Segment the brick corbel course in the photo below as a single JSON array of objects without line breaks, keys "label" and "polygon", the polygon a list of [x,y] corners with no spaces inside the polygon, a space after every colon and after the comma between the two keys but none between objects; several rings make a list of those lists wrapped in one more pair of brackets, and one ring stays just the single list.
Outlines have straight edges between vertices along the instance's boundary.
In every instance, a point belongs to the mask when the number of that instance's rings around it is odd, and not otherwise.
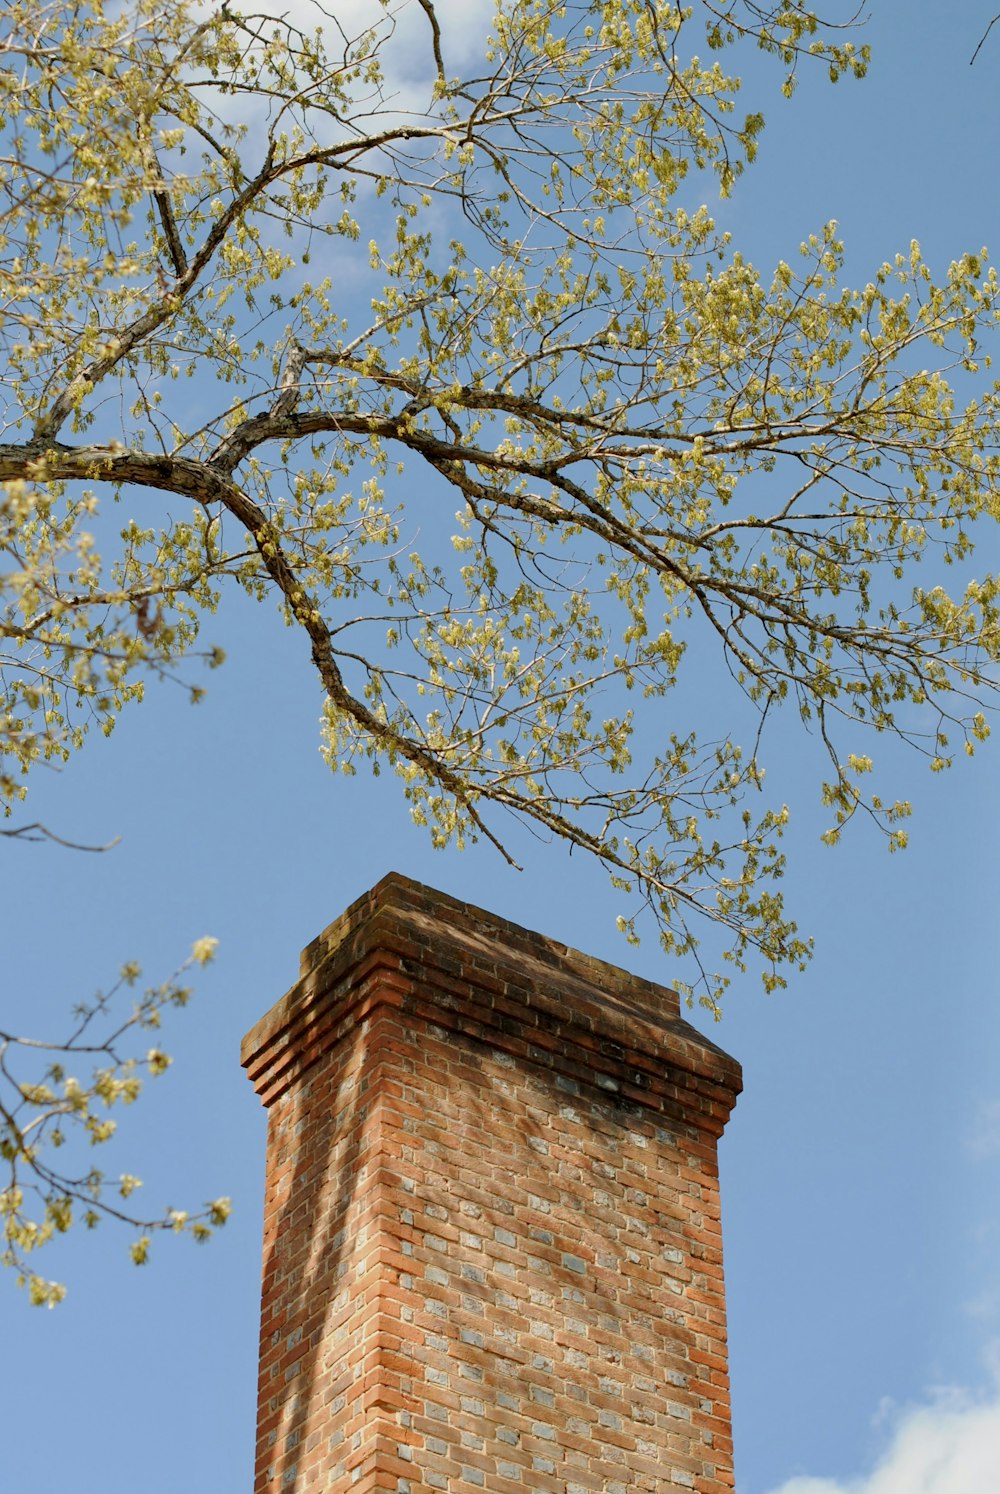
[{"label": "brick corbel course", "polygon": [[741,1086],[739,1065],[680,1017],[677,994],[392,873],[303,950],[300,980],[243,1039],[242,1062],[269,1112],[256,1494],[448,1491],[452,1494],[663,1494],[680,1489],[729,1494],[733,1480],[716,1146]]}]

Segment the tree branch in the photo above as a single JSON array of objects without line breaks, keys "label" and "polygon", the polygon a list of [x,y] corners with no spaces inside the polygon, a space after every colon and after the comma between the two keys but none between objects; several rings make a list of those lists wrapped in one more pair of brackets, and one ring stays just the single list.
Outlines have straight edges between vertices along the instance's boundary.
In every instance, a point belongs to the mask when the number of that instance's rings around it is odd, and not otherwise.
[{"label": "tree branch", "polygon": [[35,822],[16,828],[0,828],[0,836],[21,841],[36,842],[47,840],[70,849],[97,853],[109,851],[120,843],[121,837],[117,836],[103,845],[85,844],[71,841],[53,832],[40,822]]},{"label": "tree branch", "polygon": [[976,48],[970,59],[970,66],[974,64],[981,49],[985,43],[993,27],[1000,19],[1000,13],[998,13],[989,23]]}]

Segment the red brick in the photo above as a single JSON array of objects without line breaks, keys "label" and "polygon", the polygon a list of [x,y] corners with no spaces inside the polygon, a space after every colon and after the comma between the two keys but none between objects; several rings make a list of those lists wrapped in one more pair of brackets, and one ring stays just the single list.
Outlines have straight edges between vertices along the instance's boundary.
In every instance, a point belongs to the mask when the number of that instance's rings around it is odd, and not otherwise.
[{"label": "red brick", "polygon": [[408,1487],[412,1494],[517,1494],[619,1488],[651,1494],[693,1487],[697,1494],[731,1494],[733,1484],[716,1145],[740,1087],[739,1066],[681,1018],[676,994],[397,876],[389,876],[303,951],[301,980],[244,1039],[243,1061],[269,1112],[256,1494],[373,1494]]}]

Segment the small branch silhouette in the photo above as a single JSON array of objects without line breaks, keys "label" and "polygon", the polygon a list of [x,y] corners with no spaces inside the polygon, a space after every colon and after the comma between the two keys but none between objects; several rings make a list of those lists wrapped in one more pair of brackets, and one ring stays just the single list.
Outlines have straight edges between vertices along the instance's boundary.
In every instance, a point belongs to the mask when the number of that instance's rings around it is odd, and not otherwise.
[{"label": "small branch silhouette", "polygon": [[49,840],[66,848],[88,852],[99,853],[109,851],[120,842],[121,837],[117,836],[105,844],[101,845],[83,844],[68,840],[54,832],[39,821],[16,828],[0,828],[0,836],[27,842],[37,842]]},{"label": "small branch silhouette", "polygon": [[1000,12],[993,17],[979,41],[970,60],[970,66],[974,64],[979,53],[986,41],[993,27],[1000,18]]}]

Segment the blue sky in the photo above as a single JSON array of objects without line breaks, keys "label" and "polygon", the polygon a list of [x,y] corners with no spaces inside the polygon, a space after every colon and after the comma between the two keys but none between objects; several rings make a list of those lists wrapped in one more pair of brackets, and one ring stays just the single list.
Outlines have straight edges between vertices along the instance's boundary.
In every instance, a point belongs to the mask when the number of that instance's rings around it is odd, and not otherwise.
[{"label": "blue sky", "polygon": [[[264,1116],[238,1065],[239,1037],[295,979],[299,948],[392,867],[668,984],[672,975],[652,936],[634,951],[618,937],[605,878],[554,846],[535,845],[524,873],[512,873],[488,846],[434,854],[389,780],[333,778],[318,757],[319,694],[302,641],[239,596],[209,633],[230,656],[197,709],[160,688],[63,772],[38,779],[30,811],[74,840],[123,839],[109,855],[85,856],[42,845],[6,848],[5,1004],[26,1028],[59,1032],[64,1011],[134,957],[158,980],[207,932],[220,938],[218,962],[199,976],[195,1003],[171,1021],[164,1039],[176,1062],[128,1118],[113,1166],[141,1173],[151,1209],[231,1193],[235,1217],[209,1246],[156,1241],[150,1266],[131,1268],[124,1238],[106,1230],[53,1249],[43,1269],[68,1280],[70,1296],[55,1312],[36,1312],[2,1280],[4,1450],[0,1494],[227,1494],[249,1487],[254,1434]],[[772,788],[793,807],[788,876],[801,926],[817,938],[814,963],[787,991],[766,999],[755,982],[734,986],[722,1026],[693,1014],[744,1066],[746,1088],[721,1149],[738,1490],[743,1494],[966,1494],[1000,1484],[1000,1052],[996,846],[999,800],[996,744],[938,777],[912,758],[889,759],[899,794],[916,802],[909,850],[892,858],[861,828],[833,852],[819,845],[816,760],[790,736],[771,767]],[[938,272],[963,251],[1000,243],[994,164],[1000,130],[1000,27],[970,70],[969,58],[992,13],[989,0],[957,8],[910,0],[873,0],[867,34],[876,54],[869,79],[832,88],[807,77],[792,103],[772,97],[760,159],[722,215],[744,251],[766,270],[830,217],[838,219],[854,281],[916,236]],[[988,535],[981,565],[997,566],[996,539]]]}]

